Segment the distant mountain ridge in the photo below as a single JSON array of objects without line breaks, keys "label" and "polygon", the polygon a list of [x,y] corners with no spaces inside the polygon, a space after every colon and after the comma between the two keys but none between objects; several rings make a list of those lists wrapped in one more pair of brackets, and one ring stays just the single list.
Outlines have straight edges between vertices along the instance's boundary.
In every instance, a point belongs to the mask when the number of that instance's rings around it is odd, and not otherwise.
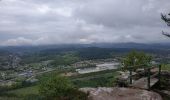
[{"label": "distant mountain ridge", "polygon": [[170,48],[170,43],[155,43],[151,44],[137,43],[94,43],[90,44],[67,44],[51,45],[47,45],[31,46],[12,46],[0,47],[0,50],[12,52],[33,52],[47,50],[53,49],[51,50],[60,49],[72,49],[87,48],[91,47],[104,48],[114,48],[119,49],[123,48],[130,49],[165,49],[169,50]]}]

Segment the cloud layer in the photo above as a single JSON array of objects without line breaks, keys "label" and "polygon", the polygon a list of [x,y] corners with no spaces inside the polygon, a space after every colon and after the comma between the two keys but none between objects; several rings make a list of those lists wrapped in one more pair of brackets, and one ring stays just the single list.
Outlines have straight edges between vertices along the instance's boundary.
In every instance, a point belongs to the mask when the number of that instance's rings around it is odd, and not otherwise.
[{"label": "cloud layer", "polygon": [[160,13],[166,13],[170,12],[170,0],[52,0],[54,1],[48,0],[2,0],[0,3],[0,45],[35,45],[50,44],[73,43],[94,43],[109,42],[113,43],[126,42],[149,43],[162,42],[166,42],[170,41],[165,37],[161,35],[161,30],[169,31],[170,29],[161,21],[160,17]]}]

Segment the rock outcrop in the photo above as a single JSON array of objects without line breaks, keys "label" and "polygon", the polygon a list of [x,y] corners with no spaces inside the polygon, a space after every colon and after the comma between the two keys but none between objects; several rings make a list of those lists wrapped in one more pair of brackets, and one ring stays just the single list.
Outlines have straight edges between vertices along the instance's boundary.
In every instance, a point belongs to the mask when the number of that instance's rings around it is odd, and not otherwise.
[{"label": "rock outcrop", "polygon": [[100,87],[98,88],[81,88],[80,90],[84,92],[89,94],[89,100],[163,100],[161,96],[158,94],[157,93],[145,90],[135,89],[125,88],[121,88],[117,87],[111,88]]}]

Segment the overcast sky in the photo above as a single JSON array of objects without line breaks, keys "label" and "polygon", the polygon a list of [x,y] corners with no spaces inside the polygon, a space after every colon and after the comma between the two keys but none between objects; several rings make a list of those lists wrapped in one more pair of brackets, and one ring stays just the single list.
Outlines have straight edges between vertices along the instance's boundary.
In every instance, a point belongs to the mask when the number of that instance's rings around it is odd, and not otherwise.
[{"label": "overcast sky", "polygon": [[133,42],[142,43],[153,43],[166,42],[170,41],[167,37],[160,34],[162,30],[166,31],[170,31],[170,29],[166,25],[160,18],[160,13],[166,13],[170,12],[170,0],[0,0],[0,45],[39,45],[46,44],[81,43],[104,43],[102,42],[115,43]]}]

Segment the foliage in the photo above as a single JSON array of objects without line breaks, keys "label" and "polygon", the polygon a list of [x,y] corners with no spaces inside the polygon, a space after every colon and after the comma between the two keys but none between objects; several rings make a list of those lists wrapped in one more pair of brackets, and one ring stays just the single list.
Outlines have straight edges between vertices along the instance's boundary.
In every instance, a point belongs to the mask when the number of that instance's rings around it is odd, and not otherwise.
[{"label": "foliage", "polygon": [[161,70],[162,69],[163,70],[170,71],[170,64],[162,64]]},{"label": "foliage", "polygon": [[41,94],[47,98],[49,99],[50,97],[50,100],[52,99],[59,100],[86,100],[86,94],[80,92],[75,88],[74,87],[70,81],[65,77],[60,76],[56,75],[54,75],[45,80],[40,83],[39,90],[40,94]]},{"label": "foliage", "polygon": [[170,15],[170,12],[168,15],[168,18],[167,15],[161,14],[161,17],[164,22],[165,20],[165,22],[169,27],[170,25],[170,17],[169,19]]},{"label": "foliage", "polygon": [[89,48],[85,48],[78,50],[78,52],[80,56],[84,61],[84,59],[87,60],[96,59],[100,59],[111,58],[112,57],[111,53],[112,55],[113,49],[109,48],[105,48],[91,47],[87,47]]},{"label": "foliage", "polygon": [[117,86],[117,78],[114,77],[108,80],[110,81],[107,83],[108,88],[109,87],[113,87]]},{"label": "foliage", "polygon": [[127,55],[123,60],[122,62],[125,68],[127,68],[131,66],[132,68],[132,66],[136,66],[137,69],[138,67],[138,66],[142,65],[146,65],[150,64],[150,63],[152,59],[152,57],[148,55],[143,52],[141,52],[131,51],[131,52],[127,54]]},{"label": "foliage", "polygon": [[[164,22],[169,26],[170,26],[170,13],[167,15],[161,14],[161,17]],[[170,34],[166,33],[167,32],[162,32],[162,34],[168,37],[170,37]],[[167,18],[167,16],[168,16],[168,17]]]},{"label": "foliage", "polygon": [[67,53],[63,55],[58,55],[52,63],[53,66],[64,65],[70,65],[78,61],[79,59],[78,55],[73,53]]},{"label": "foliage", "polygon": [[97,78],[88,79],[82,80],[77,80],[73,81],[74,84],[79,87],[103,87],[107,85],[108,82],[109,84],[109,80],[105,77],[99,77]]}]

